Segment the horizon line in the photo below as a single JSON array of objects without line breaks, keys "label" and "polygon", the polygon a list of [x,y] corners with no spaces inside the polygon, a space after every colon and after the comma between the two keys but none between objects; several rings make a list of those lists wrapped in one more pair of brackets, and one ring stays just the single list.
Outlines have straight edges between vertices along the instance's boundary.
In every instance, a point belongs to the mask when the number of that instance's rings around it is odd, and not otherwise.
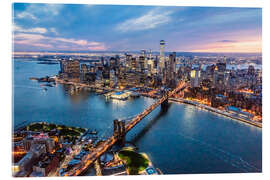
[{"label": "horizon line", "polygon": [[[41,51],[12,51],[12,54],[17,53],[102,53],[106,52],[117,53],[134,52],[140,52],[141,50],[102,50],[96,51],[82,50],[78,51],[62,50],[55,51],[51,50],[47,51],[48,50],[43,50]],[[229,54],[233,53],[246,54],[262,54],[262,52],[209,52],[211,51],[207,52],[187,51],[165,51],[165,53],[170,53],[174,52],[179,53],[218,53]],[[159,53],[159,51],[152,51],[152,53]],[[146,50],[147,49],[142,49],[142,50]]]}]

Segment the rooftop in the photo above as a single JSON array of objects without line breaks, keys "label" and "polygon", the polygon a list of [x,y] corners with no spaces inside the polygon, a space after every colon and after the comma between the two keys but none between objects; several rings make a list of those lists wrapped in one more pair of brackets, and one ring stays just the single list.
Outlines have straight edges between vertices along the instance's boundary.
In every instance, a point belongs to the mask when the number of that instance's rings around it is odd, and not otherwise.
[{"label": "rooftop", "polygon": [[121,95],[125,92],[120,91],[122,92],[115,92],[114,95]]}]

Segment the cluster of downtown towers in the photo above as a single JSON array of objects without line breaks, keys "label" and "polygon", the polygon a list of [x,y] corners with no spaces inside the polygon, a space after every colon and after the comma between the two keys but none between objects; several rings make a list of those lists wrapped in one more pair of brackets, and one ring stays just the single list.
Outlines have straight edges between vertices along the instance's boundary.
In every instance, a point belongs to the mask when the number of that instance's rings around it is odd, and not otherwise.
[{"label": "cluster of downtown towers", "polygon": [[89,64],[81,64],[79,60],[61,60],[60,65],[59,77],[65,80],[90,84],[93,83],[97,86],[102,86],[115,88],[116,87],[124,88],[129,87],[134,87],[138,86],[145,87],[157,87],[164,86],[174,88],[177,82],[176,77],[176,52],[171,53],[167,59],[165,56],[164,50],[165,48],[165,41],[161,39],[160,44],[160,55],[153,55],[150,49],[149,55],[145,50],[141,50],[141,54],[137,57],[130,54],[125,54],[124,63],[118,55],[111,57],[108,60],[101,56],[101,60],[97,62],[93,62]]}]

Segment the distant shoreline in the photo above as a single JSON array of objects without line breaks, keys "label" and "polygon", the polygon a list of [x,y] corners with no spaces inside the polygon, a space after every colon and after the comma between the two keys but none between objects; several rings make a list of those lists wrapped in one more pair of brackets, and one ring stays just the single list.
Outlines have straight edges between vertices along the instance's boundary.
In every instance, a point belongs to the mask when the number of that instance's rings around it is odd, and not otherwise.
[{"label": "distant shoreline", "polygon": [[[203,104],[199,104],[202,105],[204,105],[199,107],[200,108],[216,113],[230,118],[236,120],[244,122],[257,127],[260,128],[262,128],[262,123],[256,122],[249,120],[244,119],[239,117],[234,117],[236,116],[231,115],[228,113],[217,109]],[[187,101],[188,100],[184,100],[173,98],[169,98],[170,101],[172,101],[180,103],[192,105],[198,107],[198,105],[193,102],[189,100]]]},{"label": "distant shoreline", "polygon": [[[98,54],[113,54],[136,53],[140,53],[140,51],[128,50],[124,50],[126,51],[13,51],[12,54],[13,56],[22,55],[79,55]],[[174,51],[175,52],[178,54],[187,55],[192,55],[190,54],[197,55],[211,55],[215,56],[232,55],[247,55],[258,56],[262,56],[262,52],[188,52],[178,51]],[[152,51],[153,54],[159,55],[159,50],[154,50],[156,51]],[[165,52],[166,54],[172,52],[173,52],[173,49],[172,51],[167,51]]]}]

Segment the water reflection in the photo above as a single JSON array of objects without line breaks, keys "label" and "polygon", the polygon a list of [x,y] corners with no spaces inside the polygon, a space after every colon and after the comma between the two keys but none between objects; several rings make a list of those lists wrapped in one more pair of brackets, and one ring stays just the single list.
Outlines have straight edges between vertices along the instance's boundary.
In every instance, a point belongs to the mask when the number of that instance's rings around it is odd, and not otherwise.
[{"label": "water reflection", "polygon": [[194,108],[196,107],[190,106],[185,105],[184,112],[184,119],[191,120],[189,119],[193,119],[195,114],[194,114],[196,109]]},{"label": "water reflection", "polygon": [[91,92],[87,90],[83,89],[79,89],[72,85],[68,85],[64,84],[63,83],[62,88],[64,92],[63,94],[71,100],[72,104],[77,105],[83,102],[88,100],[89,97]]},{"label": "water reflection", "polygon": [[184,125],[186,129],[190,132],[195,132],[195,128],[196,128],[194,124],[195,123],[197,122],[193,122],[196,120],[196,111],[195,107],[191,106],[189,106],[185,105],[183,113],[184,118],[181,118],[181,120],[179,122],[182,127]]},{"label": "water reflection", "polygon": [[123,100],[111,99],[111,101],[113,105],[113,107],[119,108],[118,107],[118,106],[122,107],[126,105],[127,101]]}]

